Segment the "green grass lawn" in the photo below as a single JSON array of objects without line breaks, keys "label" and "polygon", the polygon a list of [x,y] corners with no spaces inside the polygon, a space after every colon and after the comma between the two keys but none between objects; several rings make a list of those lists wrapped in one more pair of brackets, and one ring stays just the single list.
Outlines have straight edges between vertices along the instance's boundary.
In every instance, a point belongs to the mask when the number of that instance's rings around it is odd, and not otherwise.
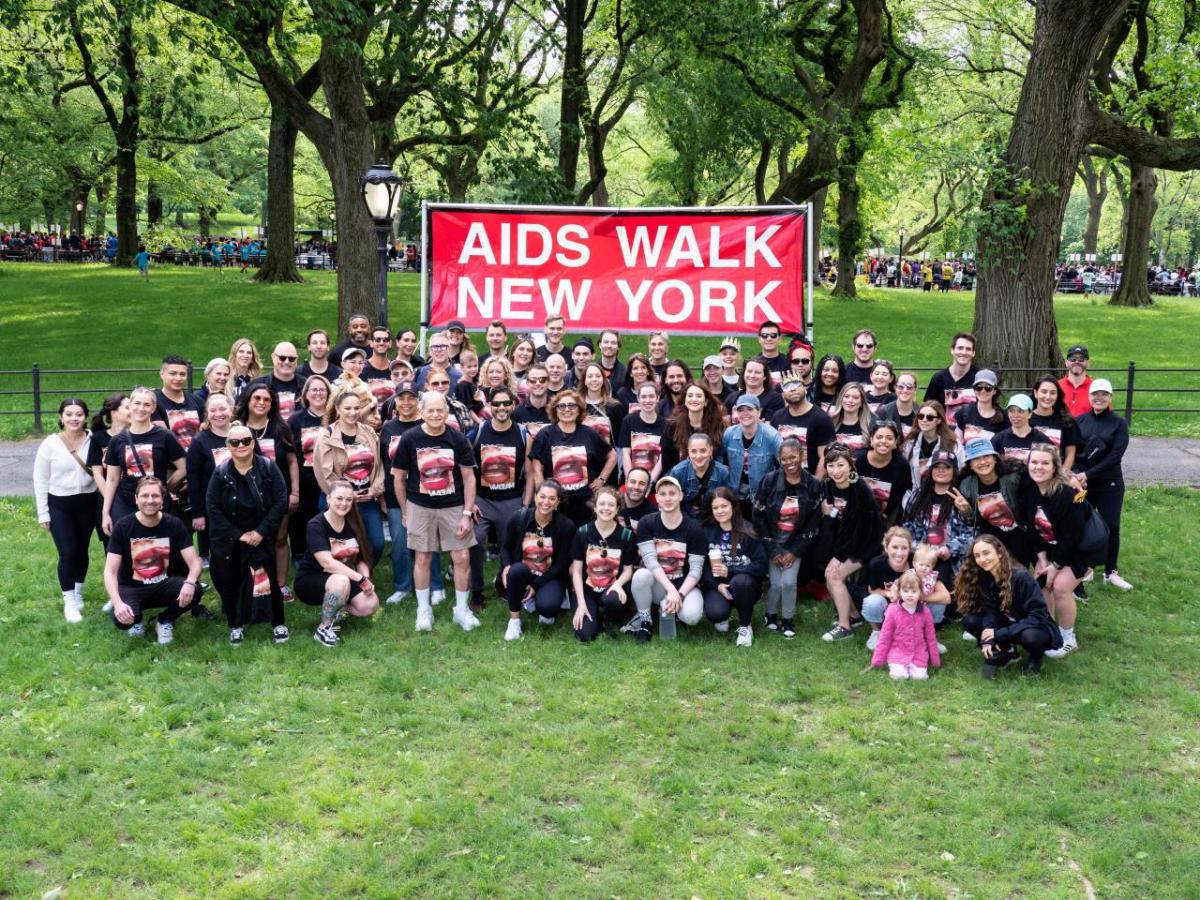
[{"label": "green grass lawn", "polygon": [[[308,273],[302,285],[260,286],[238,272],[169,267],[154,267],[150,282],[141,282],[135,272],[104,266],[0,264],[0,368],[27,370],[35,361],[44,369],[157,367],[162,354],[175,351],[193,359],[199,369],[212,357],[225,355],[234,339],[249,335],[262,350],[285,338],[300,342],[312,327],[336,328],[336,277],[331,273]],[[958,330],[969,329],[973,315],[973,295],[967,293],[937,297],[912,291],[864,290],[869,302],[836,301],[821,291],[817,299],[815,326],[818,353],[839,352],[848,357],[853,332],[867,326],[879,332],[881,355],[902,366],[937,367],[947,364],[949,338]],[[1124,367],[1132,358],[1142,367],[1167,367],[1193,364],[1181,351],[1187,335],[1200,332],[1200,300],[1163,298],[1150,310],[1117,309],[1099,300],[1060,296],[1057,301],[1062,341],[1088,343],[1095,367]],[[119,375],[43,376],[43,389],[127,388],[145,381],[157,384],[155,371]],[[1200,436],[1200,415],[1147,413],[1134,416],[1135,433]],[[416,324],[419,317],[418,276],[392,275],[392,322]],[[695,364],[716,347],[714,338],[679,338],[673,342],[672,352]],[[1144,375],[1138,385],[1200,388],[1200,373]],[[1200,408],[1200,394],[1167,394],[1138,398],[1140,405]],[[28,433],[32,420],[23,416],[0,416],[0,437]],[[30,375],[0,375],[0,391],[30,391]],[[30,395],[0,394],[0,409],[31,409]],[[643,337],[630,335],[623,352],[645,348]],[[62,395],[48,395],[46,407],[54,407]],[[1112,375],[1120,390],[1124,375]]]},{"label": "green grass lawn", "polygon": [[0,896],[29,897],[64,885],[66,897],[506,896],[677,897],[1083,897],[1085,876],[1101,897],[1195,897],[1200,869],[1200,757],[1195,544],[1176,540],[1174,522],[1200,520],[1200,500],[1193,492],[1148,490],[1129,495],[1123,571],[1138,587],[1131,595],[1096,586],[1080,617],[1081,650],[1032,681],[1007,671],[994,683],[979,678],[977,653],[947,629],[945,668],[925,684],[892,684],[881,671],[866,672],[862,639],[832,646],[817,639],[832,615],[829,606],[803,603],[799,637],[790,643],[761,631],[748,652],[701,626],[672,644],[576,643],[563,623],[546,630],[532,624],[519,644],[502,641],[504,614],[493,601],[478,632],[462,634],[441,607],[433,636],[414,634],[412,604],[346,627],[343,646],[328,650],[311,641],[315,610],[289,606],[292,643],[273,647],[259,625],[240,648],[229,647],[223,627],[184,619],[168,649],[118,633],[97,614],[102,591],[91,579],[83,625],[65,625],[57,601],[50,539],[34,526],[31,502],[0,500],[0,620],[7,636],[0,671]]}]

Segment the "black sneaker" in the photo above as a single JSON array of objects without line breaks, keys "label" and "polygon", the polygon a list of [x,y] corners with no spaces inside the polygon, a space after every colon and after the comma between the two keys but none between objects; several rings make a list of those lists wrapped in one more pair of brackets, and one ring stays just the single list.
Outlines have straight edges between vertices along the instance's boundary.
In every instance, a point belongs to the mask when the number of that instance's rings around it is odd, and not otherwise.
[{"label": "black sneaker", "polygon": [[766,626],[768,630],[777,631],[779,627],[779,618],[777,614],[772,614],[768,613],[766,616]]},{"label": "black sneaker", "polygon": [[796,637],[796,632],[793,619],[781,619],[780,629],[784,637],[790,639]]},{"label": "black sneaker", "polygon": [[474,613],[478,613],[483,612],[486,607],[486,600],[482,591],[473,592],[469,605],[470,610]]},{"label": "black sneaker", "polygon": [[985,662],[982,666],[981,671],[982,677],[987,680],[994,680],[999,672],[1001,667],[993,664],[989,662]]},{"label": "black sneaker", "polygon": [[647,619],[634,633],[635,639],[638,644],[647,644],[651,642],[652,636],[651,622]]},{"label": "black sneaker", "polygon": [[193,617],[207,621],[212,621],[216,619],[216,615],[202,603],[194,606],[191,613]]},{"label": "black sneaker", "polygon": [[1022,666],[1022,673],[1028,675],[1037,675],[1042,671],[1043,661],[1043,657],[1029,657]]},{"label": "black sneaker", "polygon": [[1074,598],[1078,601],[1087,602],[1089,598],[1084,584],[1081,582],[1074,588]]}]

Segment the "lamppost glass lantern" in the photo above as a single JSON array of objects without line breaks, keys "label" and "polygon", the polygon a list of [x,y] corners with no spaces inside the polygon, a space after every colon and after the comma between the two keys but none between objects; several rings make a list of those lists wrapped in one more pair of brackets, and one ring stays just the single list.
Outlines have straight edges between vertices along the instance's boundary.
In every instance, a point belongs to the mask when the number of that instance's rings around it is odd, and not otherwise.
[{"label": "lamppost glass lantern", "polygon": [[378,241],[379,265],[378,283],[379,299],[378,325],[388,328],[387,266],[388,244],[392,222],[399,211],[406,183],[405,179],[397,175],[385,162],[381,161],[370,167],[361,177],[362,195],[367,209],[375,224]]}]

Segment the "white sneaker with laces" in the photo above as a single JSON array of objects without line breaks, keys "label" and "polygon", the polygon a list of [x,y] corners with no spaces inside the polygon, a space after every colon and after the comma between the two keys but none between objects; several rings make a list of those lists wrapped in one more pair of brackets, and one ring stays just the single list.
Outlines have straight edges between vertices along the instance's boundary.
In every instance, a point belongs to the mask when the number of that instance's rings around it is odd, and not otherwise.
[{"label": "white sneaker with laces", "polygon": [[1080,579],[1082,583],[1092,583],[1094,580],[1094,569],[1089,567],[1086,571],[1084,576]]},{"label": "white sneaker with laces", "polygon": [[453,622],[461,627],[464,631],[468,632],[474,629],[479,623],[477,619],[471,614],[469,608],[463,607],[454,609],[452,617]]},{"label": "white sneaker with laces", "polygon": [[969,642],[975,642],[976,638],[967,631],[965,629],[962,634],[962,640]]},{"label": "white sneaker with laces", "polygon": [[519,640],[522,636],[522,628],[520,619],[514,619],[510,618],[506,630],[504,637],[504,641],[514,641]]},{"label": "white sneaker with laces", "polygon": [[431,632],[433,627],[434,617],[432,608],[428,606],[419,607],[417,611],[415,629],[419,632]]},{"label": "white sneaker with laces", "polygon": [[714,623],[714,630],[718,633],[728,633],[730,626],[728,618],[726,621]]},{"label": "white sneaker with laces", "polygon": [[129,637],[139,638],[145,636],[145,624],[140,622],[132,625],[128,631]]},{"label": "white sneaker with laces", "polygon": [[64,600],[63,614],[67,623],[78,623],[82,621],[81,609],[83,604],[77,604],[73,598]]},{"label": "white sneaker with laces", "polygon": [[101,608],[101,612],[105,614],[111,613],[113,606],[111,600],[106,602]]},{"label": "white sneaker with laces", "polygon": [[940,642],[935,642],[938,649],[939,654],[944,655],[947,651],[947,647]]},{"label": "white sneaker with laces", "polygon": [[872,631],[866,642],[866,649],[873,652],[877,647],[880,635],[880,631],[871,630]]},{"label": "white sneaker with laces", "polygon": [[436,590],[431,592],[430,601],[432,605],[438,605],[445,600],[446,594],[444,590]]},{"label": "white sneaker with laces", "polygon": [[736,647],[748,647],[752,646],[753,640],[753,632],[751,626],[742,626],[737,629]]},{"label": "white sneaker with laces", "polygon": [[395,591],[385,599],[385,603],[391,605],[395,605],[400,603],[409,595],[399,591]]},{"label": "white sneaker with laces", "polygon": [[158,645],[165,645],[170,644],[173,640],[173,623],[155,620],[155,628]]},{"label": "white sneaker with laces", "polygon": [[1121,576],[1116,570],[1105,575],[1104,580],[1105,584],[1119,589],[1123,591],[1129,591],[1133,589],[1133,585]]},{"label": "white sneaker with laces", "polygon": [[1063,658],[1078,648],[1078,644],[1077,639],[1064,637],[1063,646],[1057,649],[1047,650],[1044,656],[1054,659],[1059,659]]}]

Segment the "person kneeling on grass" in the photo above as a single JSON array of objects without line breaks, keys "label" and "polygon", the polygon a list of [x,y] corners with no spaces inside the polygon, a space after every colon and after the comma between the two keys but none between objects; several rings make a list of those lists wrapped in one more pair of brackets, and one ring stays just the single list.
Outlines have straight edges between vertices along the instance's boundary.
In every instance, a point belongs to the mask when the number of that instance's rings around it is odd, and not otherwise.
[{"label": "person kneeling on grass", "polygon": [[622,629],[633,632],[639,644],[651,640],[652,604],[661,604],[660,637],[669,640],[675,637],[676,617],[688,625],[698,624],[703,614],[704,600],[699,588],[707,547],[704,531],[696,521],[685,516],[680,509],[683,493],[680,483],[672,476],[664,476],[656,484],[659,512],[643,517],[638,524],[638,546],[644,567],[634,573],[630,588],[639,613]]},{"label": "person kneeling on grass", "polygon": [[[135,636],[144,635],[143,611],[150,608],[163,608],[155,621],[157,642],[164,645],[173,641],[173,625],[187,607],[203,594],[197,583],[202,571],[202,563],[192,544],[187,528],[179,518],[162,513],[166,485],[156,477],[148,475],[139,480],[134,495],[137,511],[120,519],[113,525],[108,544],[104,579],[115,626]],[[168,575],[172,555],[180,556],[188,568],[187,578]]]},{"label": "person kneeling on grass", "polygon": [[827,447],[825,455],[826,478],[824,482],[823,518],[821,526],[819,561],[825,564],[825,583],[836,607],[837,623],[821,637],[827,643],[852,638],[851,619],[853,603],[846,580],[861,568],[864,560],[868,560],[879,543],[883,529],[878,505],[871,489],[864,480],[857,477],[852,453],[846,445],[835,442]]},{"label": "person kneeling on grass", "polygon": [[[872,583],[871,592],[863,601],[862,616],[871,626],[872,632],[867,641],[867,649],[872,651],[877,647],[887,609],[899,599],[899,576],[909,569],[908,560],[911,535],[903,527],[895,526],[884,536],[884,554],[873,559],[867,566],[868,582]],[[919,543],[911,552],[912,566],[921,582],[921,600],[928,607],[935,627],[943,621],[951,596],[945,577],[937,567],[939,558],[936,547]],[[938,649],[941,654],[947,651],[939,642]]]},{"label": "person kneeling on grass", "polygon": [[355,487],[347,479],[337,479],[329,484],[326,511],[312,517],[306,531],[307,549],[297,568],[295,591],[297,598],[306,605],[322,607],[322,619],[314,634],[314,639],[325,646],[335,646],[339,641],[340,620],[348,613],[360,617],[369,617],[378,609],[379,599],[370,577],[372,561],[370,543],[355,501]]},{"label": "person kneeling on grass", "polygon": [[731,611],[736,607],[739,618],[736,645],[750,647],[753,639],[752,624],[753,608],[762,591],[762,583],[768,572],[768,556],[763,542],[743,523],[740,503],[736,493],[730,487],[718,487],[707,498],[709,524],[705,526],[708,554],[701,586],[704,594],[704,613],[717,632],[728,633]]},{"label": "person kneeling on grass", "polygon": [[532,506],[524,508],[508,520],[500,539],[501,570],[498,579],[498,587],[502,588],[511,613],[504,639],[513,642],[521,637],[520,613],[523,607],[530,612],[536,611],[541,624],[553,624],[566,599],[566,591],[571,545],[576,532],[574,524],[558,507],[564,496],[557,480],[547,479],[537,488]]},{"label": "person kneeling on grass", "polygon": [[632,616],[634,606],[627,591],[638,556],[636,535],[633,530],[618,523],[617,516],[620,506],[620,494],[612,486],[603,486],[594,493],[593,502],[596,518],[577,530],[571,546],[571,573],[576,602],[572,624],[577,638],[584,643],[594,640],[602,627],[612,638],[617,636],[617,628],[624,625]]},{"label": "person kneeling on grass", "polygon": [[983,534],[974,540],[956,578],[955,599],[962,613],[965,630],[976,638],[984,657],[982,675],[991,680],[1002,667],[1019,658],[1018,648],[1024,648],[1029,656],[1023,668],[1026,673],[1035,674],[1041,670],[1043,658],[1047,651],[1063,646],[1063,635],[1051,616],[1039,586],[1027,570],[1013,566],[1011,558],[997,537]]},{"label": "person kneeling on grass", "polygon": [[923,599],[925,593],[921,578],[915,570],[907,570],[896,582],[898,601],[888,607],[880,637],[872,658],[872,666],[881,667],[886,661],[892,680],[926,680],[929,666],[940,667],[941,660],[930,609]]}]

